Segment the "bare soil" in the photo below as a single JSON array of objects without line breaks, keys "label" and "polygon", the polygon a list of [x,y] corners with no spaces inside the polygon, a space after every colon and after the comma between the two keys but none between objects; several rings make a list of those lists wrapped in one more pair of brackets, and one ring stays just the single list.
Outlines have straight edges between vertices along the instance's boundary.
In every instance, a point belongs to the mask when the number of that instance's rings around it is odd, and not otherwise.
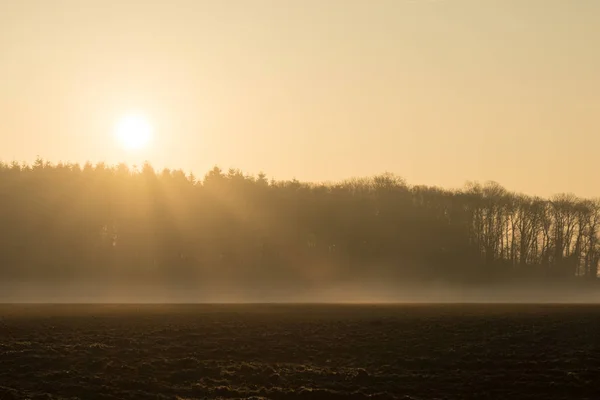
[{"label": "bare soil", "polygon": [[202,399],[207,398],[324,399],[600,399],[600,306],[586,305],[2,305],[0,309],[0,399]]}]

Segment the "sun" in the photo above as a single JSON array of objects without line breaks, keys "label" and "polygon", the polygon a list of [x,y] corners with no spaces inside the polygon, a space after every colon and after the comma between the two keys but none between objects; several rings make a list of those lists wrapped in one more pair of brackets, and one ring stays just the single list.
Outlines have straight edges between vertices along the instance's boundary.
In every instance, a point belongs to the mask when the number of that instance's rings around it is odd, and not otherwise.
[{"label": "sun", "polygon": [[148,147],[152,139],[153,133],[153,126],[145,116],[141,114],[129,114],[122,117],[116,124],[114,134],[116,139],[123,148],[130,151],[141,150]]}]

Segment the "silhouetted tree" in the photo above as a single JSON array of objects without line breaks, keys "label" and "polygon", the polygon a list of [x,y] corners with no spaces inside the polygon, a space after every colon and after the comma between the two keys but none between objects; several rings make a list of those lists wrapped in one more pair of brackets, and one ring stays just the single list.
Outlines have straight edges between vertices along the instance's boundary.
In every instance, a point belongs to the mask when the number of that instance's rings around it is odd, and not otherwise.
[{"label": "silhouetted tree", "polygon": [[89,279],[99,280],[168,281],[193,284],[216,281],[314,285],[324,280],[357,280],[374,277],[396,283],[416,279],[458,280],[516,278],[578,277],[597,278],[600,255],[600,201],[579,199],[572,195],[558,195],[548,200],[511,193],[495,182],[467,184],[462,190],[453,191],[423,186],[410,186],[400,177],[387,173],[370,178],[352,179],[332,184],[309,184],[296,181],[270,181],[263,172],[254,177],[233,168],[225,172],[216,166],[200,180],[193,175],[167,169],[157,172],[147,162],[138,169],[123,165],[50,163],[39,157],[32,165],[0,163],[0,277],[10,280]]}]

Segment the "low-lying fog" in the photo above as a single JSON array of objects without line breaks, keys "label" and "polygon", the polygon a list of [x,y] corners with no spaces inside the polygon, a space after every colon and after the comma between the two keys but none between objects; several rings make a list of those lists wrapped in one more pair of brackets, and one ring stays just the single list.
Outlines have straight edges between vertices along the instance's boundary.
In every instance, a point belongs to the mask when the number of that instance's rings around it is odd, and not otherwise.
[{"label": "low-lying fog", "polygon": [[492,285],[453,285],[438,283],[395,285],[391,286],[381,282],[342,284],[324,284],[319,287],[309,288],[295,288],[290,286],[268,287],[227,285],[223,283],[200,287],[193,287],[189,285],[172,285],[100,284],[87,282],[55,283],[51,284],[35,282],[23,283],[0,283],[0,302],[7,303],[202,303],[262,303],[267,302],[298,303],[397,303],[408,302],[431,303],[473,303],[539,303],[543,302],[560,303],[594,303],[600,301],[600,288],[590,285],[541,284],[517,285],[498,284]]}]

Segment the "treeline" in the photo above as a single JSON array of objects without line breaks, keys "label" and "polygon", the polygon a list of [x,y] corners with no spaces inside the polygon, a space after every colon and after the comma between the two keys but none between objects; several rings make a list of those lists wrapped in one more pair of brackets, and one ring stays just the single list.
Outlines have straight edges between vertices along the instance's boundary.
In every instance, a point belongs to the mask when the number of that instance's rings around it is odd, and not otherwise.
[{"label": "treeline", "polygon": [[0,277],[6,281],[100,280],[177,282],[195,284],[212,281],[304,285],[366,279],[381,279],[391,283],[424,280],[454,281],[567,279],[578,277],[596,280],[600,258],[600,202],[563,194],[547,199],[511,193],[496,183],[468,184],[461,191],[410,185],[392,173],[324,185],[270,180],[263,174],[248,176],[237,170],[223,171],[216,167],[200,179],[177,170],[156,171],[148,164],[135,171],[126,166],[51,164],[40,159],[32,165],[0,164]]}]

